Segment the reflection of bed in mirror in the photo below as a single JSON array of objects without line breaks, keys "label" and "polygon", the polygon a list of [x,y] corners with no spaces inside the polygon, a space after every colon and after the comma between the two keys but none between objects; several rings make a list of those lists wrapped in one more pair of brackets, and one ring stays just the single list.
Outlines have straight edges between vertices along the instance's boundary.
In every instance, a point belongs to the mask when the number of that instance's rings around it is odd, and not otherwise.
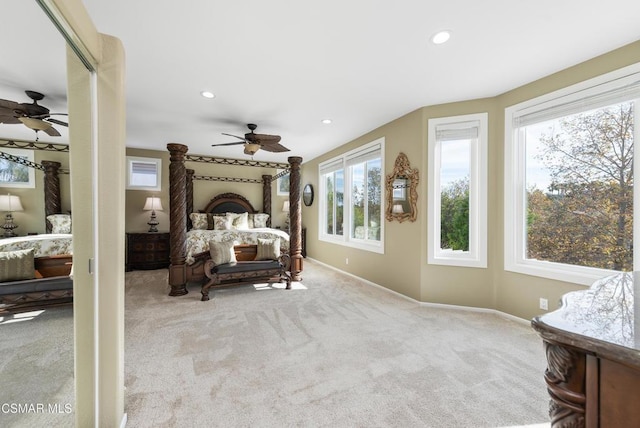
[{"label": "reflection of bed in mirror", "polygon": [[44,195],[46,234],[38,234],[23,236],[17,236],[0,239],[0,305],[8,305],[12,308],[30,306],[44,302],[51,303],[62,303],[71,302],[73,285],[71,276],[72,260],[71,214],[61,212],[61,205],[59,175],[60,162],[42,161],[41,164],[32,163],[27,166],[44,170]]}]

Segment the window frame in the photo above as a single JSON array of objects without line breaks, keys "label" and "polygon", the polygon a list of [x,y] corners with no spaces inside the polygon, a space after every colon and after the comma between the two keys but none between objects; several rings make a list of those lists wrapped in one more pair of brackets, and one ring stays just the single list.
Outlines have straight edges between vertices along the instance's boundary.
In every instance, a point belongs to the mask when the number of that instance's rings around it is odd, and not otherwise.
[{"label": "window frame", "polygon": [[[132,156],[126,156],[126,190],[136,190],[157,191],[161,191],[162,183],[162,158],[156,158]],[[134,185],[132,184],[133,165],[135,162],[155,164],[156,168],[156,186]]]},{"label": "window frame", "polygon": [[[480,268],[487,268],[487,208],[488,186],[488,112],[429,119],[428,124],[428,226],[428,248],[427,255],[429,264]],[[441,190],[440,181],[441,169],[440,144],[436,135],[436,130],[439,125],[447,125],[462,124],[466,122],[478,122],[478,137],[475,144],[471,143],[470,152],[469,203],[469,251],[460,251],[444,250],[440,247],[441,237]]]},{"label": "window frame", "polygon": [[[319,187],[318,199],[319,203],[319,225],[318,240],[377,253],[384,254],[384,231],[385,223],[384,218],[385,206],[384,189],[385,169],[385,138],[383,137],[320,163],[318,167]],[[351,206],[352,202],[352,175],[350,166],[348,162],[360,153],[371,150],[374,146],[379,146],[381,168],[380,177],[381,194],[380,229],[380,240],[359,239],[351,237],[353,214]],[[322,172],[323,168],[329,166],[333,166],[333,172],[343,170],[344,184],[343,219],[342,235],[330,234],[326,233],[327,221],[327,207],[326,203],[327,195],[325,176],[332,171]],[[336,211],[334,208],[334,217]]]},{"label": "window frame", "polygon": [[[508,271],[577,284],[590,285],[596,280],[604,276],[620,273],[612,270],[530,259],[526,259],[526,230],[525,223],[526,195],[526,169],[525,165],[526,149],[518,139],[519,127],[514,125],[516,118],[535,112],[542,112],[559,106],[568,105],[590,97],[623,87],[631,82],[640,80],[640,63],[638,63],[520,103],[505,109],[504,168],[504,269]],[[634,256],[634,266],[639,266],[640,248],[640,210],[634,210],[633,226]],[[634,111],[634,139],[637,143],[640,135],[640,95],[628,99],[637,101]],[[640,201],[640,186],[634,186],[634,205]],[[634,162],[634,177],[640,177],[640,162]],[[640,145],[634,144],[634,160],[640,152]]]}]

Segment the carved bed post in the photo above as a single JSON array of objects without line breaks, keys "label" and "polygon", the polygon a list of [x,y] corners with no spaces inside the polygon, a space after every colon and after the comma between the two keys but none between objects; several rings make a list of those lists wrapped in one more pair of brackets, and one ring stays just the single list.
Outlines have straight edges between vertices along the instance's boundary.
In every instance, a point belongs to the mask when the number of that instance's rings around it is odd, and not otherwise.
[{"label": "carved bed post", "polygon": [[194,212],[193,207],[193,178],[195,171],[192,169],[186,169],[186,207],[187,225],[187,229],[190,230],[192,226],[191,221],[189,215]]},{"label": "carved bed post", "polygon": [[187,208],[186,186],[187,176],[184,160],[184,156],[189,149],[186,145],[175,143],[171,143],[166,145],[170,153],[170,166],[169,164],[170,183],[170,252],[169,283],[171,287],[170,296],[177,296],[184,295],[188,293],[186,286],[186,244],[187,216],[185,215]]},{"label": "carved bed post", "polygon": [[302,233],[300,195],[301,182],[300,171],[300,166],[302,161],[302,157],[289,157],[288,159],[290,166],[290,188],[289,192],[290,216],[290,245],[291,267],[292,281],[300,281],[303,268],[302,246],[301,235]]},{"label": "carved bed post", "polygon": [[62,163],[58,162],[44,160],[40,163],[44,166],[44,191],[45,213],[46,232],[51,234],[52,226],[48,220],[46,220],[46,216],[59,213],[61,212],[60,183],[58,171]]},{"label": "carved bed post", "polygon": [[263,185],[263,213],[269,214],[269,217],[267,221],[267,227],[271,227],[271,221],[272,199],[272,189],[271,191],[272,175],[262,175]]}]

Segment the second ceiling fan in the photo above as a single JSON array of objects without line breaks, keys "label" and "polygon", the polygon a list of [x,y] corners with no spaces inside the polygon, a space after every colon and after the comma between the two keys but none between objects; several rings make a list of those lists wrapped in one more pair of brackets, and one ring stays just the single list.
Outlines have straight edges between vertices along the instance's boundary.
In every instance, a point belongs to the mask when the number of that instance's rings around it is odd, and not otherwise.
[{"label": "second ceiling fan", "polygon": [[259,134],[253,132],[257,127],[257,125],[252,123],[246,125],[251,130],[242,137],[231,134],[223,133],[225,135],[240,139],[242,141],[218,144],[213,144],[212,147],[221,146],[244,145],[244,154],[253,155],[260,149],[270,152],[285,152],[291,150],[279,144],[281,137],[277,135]]}]

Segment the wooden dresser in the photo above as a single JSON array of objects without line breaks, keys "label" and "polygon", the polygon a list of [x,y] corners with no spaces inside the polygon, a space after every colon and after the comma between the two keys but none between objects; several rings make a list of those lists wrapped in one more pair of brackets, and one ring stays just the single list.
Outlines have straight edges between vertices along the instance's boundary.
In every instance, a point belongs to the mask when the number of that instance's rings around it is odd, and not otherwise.
[{"label": "wooden dresser", "polygon": [[127,233],[126,265],[125,267],[127,271],[134,270],[144,270],[166,268],[170,265],[170,236],[168,232],[141,232],[139,233]]},{"label": "wooden dresser", "polygon": [[640,275],[635,283],[633,273],[622,273],[598,280],[591,288],[566,294],[562,300],[562,307],[556,311],[534,318],[531,324],[543,339],[548,365],[544,375],[550,397],[551,427],[637,427],[640,423],[640,344]]}]

